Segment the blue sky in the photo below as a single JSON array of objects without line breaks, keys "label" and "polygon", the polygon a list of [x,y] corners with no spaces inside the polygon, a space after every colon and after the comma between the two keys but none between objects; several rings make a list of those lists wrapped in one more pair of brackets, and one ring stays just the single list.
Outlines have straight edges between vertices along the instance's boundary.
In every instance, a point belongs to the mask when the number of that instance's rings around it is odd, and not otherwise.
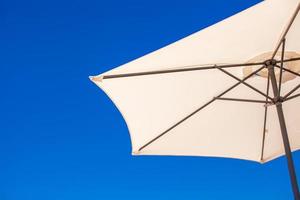
[{"label": "blue sky", "polygon": [[[237,200],[246,199],[276,199],[280,200],[293,199],[285,158],[280,158],[264,165],[252,162],[230,159],[191,157],[131,157],[130,143],[128,131],[120,113],[104,93],[88,80],[88,76],[98,74],[164,46],[230,16],[259,2],[258,0],[239,1],[233,0],[222,1],[170,0],[113,0],[109,1],[95,0],[70,0],[34,1],[0,0],[0,72],[1,76],[0,121],[0,200],[117,200],[121,199],[166,200],[199,199],[203,200],[226,199]],[[300,152],[295,152],[294,157],[297,169],[300,178]]]}]

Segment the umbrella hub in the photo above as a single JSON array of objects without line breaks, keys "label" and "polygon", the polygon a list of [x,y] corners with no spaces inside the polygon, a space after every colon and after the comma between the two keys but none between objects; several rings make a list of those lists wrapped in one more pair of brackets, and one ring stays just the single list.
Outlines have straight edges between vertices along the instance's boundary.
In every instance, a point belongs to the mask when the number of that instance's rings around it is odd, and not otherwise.
[{"label": "umbrella hub", "polygon": [[[266,52],[254,57],[248,61],[248,63],[257,62],[264,62],[266,66],[271,65],[275,66],[276,65],[280,66],[282,64],[280,63],[281,57],[281,52],[277,53],[274,59],[270,60],[270,57],[272,57],[273,52]],[[283,66],[285,68],[293,71],[297,73],[300,73],[300,61],[295,61],[291,62],[285,62]],[[243,68],[243,76],[245,77],[247,76],[262,66],[247,66]],[[297,76],[288,72],[284,71],[283,70],[282,79],[282,83],[295,79]],[[287,51],[284,54],[284,59],[300,58],[300,53],[297,52]],[[268,69],[266,68],[257,73],[258,76],[268,79]],[[279,82],[280,70],[279,68],[274,68],[274,70],[277,82]]]}]

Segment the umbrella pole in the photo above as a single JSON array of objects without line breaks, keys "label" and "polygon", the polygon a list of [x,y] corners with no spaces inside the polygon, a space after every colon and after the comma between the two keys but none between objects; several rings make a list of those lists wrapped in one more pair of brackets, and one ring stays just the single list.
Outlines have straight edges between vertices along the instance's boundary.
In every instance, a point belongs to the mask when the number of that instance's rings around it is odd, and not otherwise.
[{"label": "umbrella pole", "polygon": [[300,200],[299,190],[296,175],[295,169],[292,156],[291,149],[288,136],[285,120],[282,105],[282,97],[280,97],[279,90],[277,84],[274,68],[275,65],[272,64],[268,66],[268,70],[274,94],[274,100],[276,107],[280,125],[281,129],[281,132],[283,140],[285,151],[285,152],[287,159],[290,178],[295,199],[296,200]]}]

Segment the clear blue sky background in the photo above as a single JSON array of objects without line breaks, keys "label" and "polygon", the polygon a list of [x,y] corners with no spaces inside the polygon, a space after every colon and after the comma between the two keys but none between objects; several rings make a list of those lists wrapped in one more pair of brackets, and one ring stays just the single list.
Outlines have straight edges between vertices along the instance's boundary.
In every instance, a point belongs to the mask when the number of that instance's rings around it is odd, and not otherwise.
[{"label": "clear blue sky background", "polygon": [[[0,81],[1,87],[0,110],[0,200],[118,200],[122,199],[165,200],[199,199],[203,200],[228,199],[232,200],[263,199],[284,200],[292,198],[286,163],[284,157],[263,165],[252,162],[230,159],[191,157],[131,157],[129,135],[125,123],[117,109],[103,92],[88,80],[88,76],[100,73],[136,58],[166,45],[230,16],[259,2],[258,0],[239,1],[233,0],[220,1],[178,0],[106,0],[69,0],[35,1],[0,0]],[[295,154],[296,167],[300,177],[300,152]]]}]

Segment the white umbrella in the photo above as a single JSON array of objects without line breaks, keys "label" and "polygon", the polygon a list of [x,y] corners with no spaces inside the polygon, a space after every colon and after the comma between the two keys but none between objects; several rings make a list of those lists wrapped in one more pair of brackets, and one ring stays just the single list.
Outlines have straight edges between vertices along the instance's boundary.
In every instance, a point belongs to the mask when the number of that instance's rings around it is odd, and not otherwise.
[{"label": "white umbrella", "polygon": [[244,159],[264,163],[285,154],[288,159],[288,163],[295,199],[299,200],[299,192],[291,152],[300,149],[300,99],[297,90],[300,86],[299,78],[300,66],[300,19],[297,15],[300,9],[299,0],[266,0],[242,12],[154,52],[97,76],[92,76],[91,80],[101,88],[111,98],[122,114],[127,124],[131,138],[133,155],[172,155],[211,156]]}]

